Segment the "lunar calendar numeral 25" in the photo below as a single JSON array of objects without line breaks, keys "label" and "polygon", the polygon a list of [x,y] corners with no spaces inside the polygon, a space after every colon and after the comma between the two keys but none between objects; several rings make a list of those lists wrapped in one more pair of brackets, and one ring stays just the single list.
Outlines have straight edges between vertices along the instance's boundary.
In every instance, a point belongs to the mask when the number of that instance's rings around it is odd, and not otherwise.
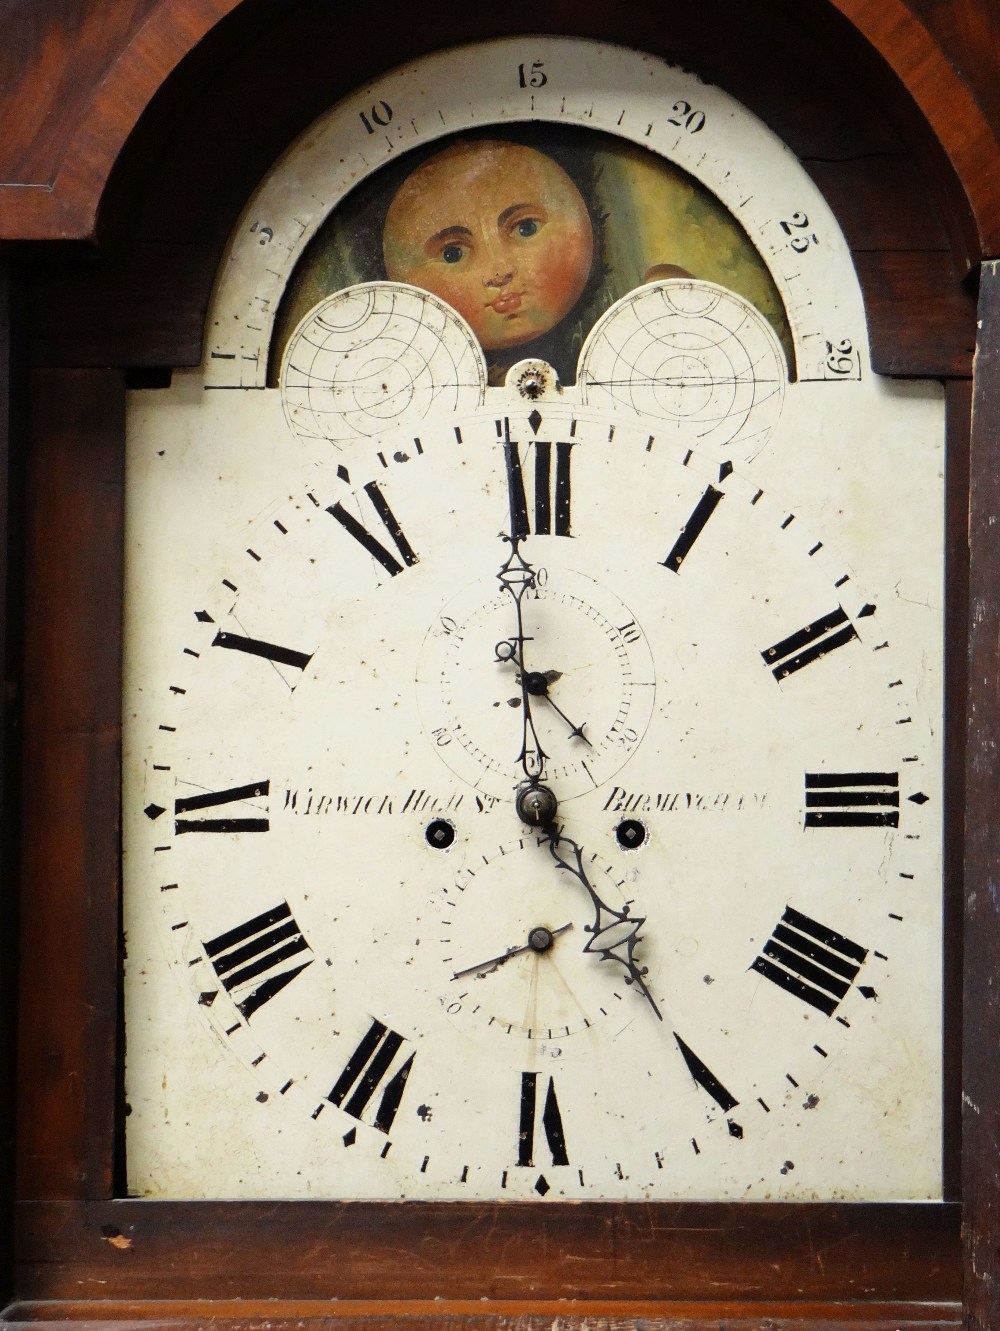
[{"label": "lunar calendar numeral 25", "polygon": [[535,440],[531,445],[533,465],[533,527],[530,516],[519,444],[509,439],[504,442],[508,487],[511,537],[523,539],[532,534],[541,535],[571,536],[571,451],[574,445],[568,442],[558,442],[554,445],[555,463],[553,478],[553,443]]},{"label": "lunar calendar numeral 25", "polygon": [[285,963],[310,948],[285,901],[255,917],[204,944],[205,951],[226,991],[234,996],[239,1010],[246,1020],[283,989],[313,961],[312,957],[288,968]]},{"label": "lunar calendar numeral 25", "polygon": [[351,513],[339,501],[325,509],[344,529],[357,542],[393,577],[403,571],[404,566],[413,566],[419,561],[376,481],[365,484],[364,489],[385,531],[391,539],[403,563]]}]

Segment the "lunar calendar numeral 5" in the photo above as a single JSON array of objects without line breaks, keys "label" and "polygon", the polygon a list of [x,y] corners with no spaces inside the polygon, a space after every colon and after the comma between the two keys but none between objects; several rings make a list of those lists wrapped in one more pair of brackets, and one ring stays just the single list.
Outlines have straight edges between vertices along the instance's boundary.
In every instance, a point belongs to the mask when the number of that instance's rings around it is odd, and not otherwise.
[{"label": "lunar calendar numeral 5", "polygon": [[328,1097],[329,1101],[357,1119],[361,1119],[377,1090],[385,1082],[372,1125],[387,1135],[396,1116],[415,1057],[413,1053],[386,1082],[392,1064],[404,1042],[404,1037],[388,1028],[381,1022],[374,1020],[351,1055]]},{"label": "lunar calendar numeral 5", "polygon": [[351,513],[340,502],[328,507],[327,511],[390,575],[395,576],[403,571],[404,565],[412,566],[419,561],[377,483],[373,481],[364,486],[375,512],[403,561],[402,563]]},{"label": "lunar calendar numeral 5", "polygon": [[805,828],[840,827],[899,827],[898,772],[860,772],[856,773],[805,773],[805,813],[804,824]]},{"label": "lunar calendar numeral 5", "polygon": [[[517,1163],[519,1167],[534,1167],[538,1088],[538,1074],[534,1072],[523,1072],[521,1078],[520,1113]],[[541,1116],[541,1125],[553,1165],[569,1165],[564,1130],[552,1076],[549,1076]]]},{"label": "lunar calendar numeral 5", "polygon": [[234,996],[238,1009],[246,1020],[283,989],[313,961],[312,957],[288,967],[286,963],[310,949],[286,902],[277,906],[224,933],[203,945],[225,990]]},{"label": "lunar calendar numeral 5", "polygon": [[[175,800],[175,815],[192,812],[262,797],[269,794],[269,780],[258,782],[214,792],[205,792]],[[260,833],[269,831],[269,821],[267,817],[236,817],[188,819],[177,816],[175,820],[175,834],[194,833]]]},{"label": "lunar calendar numeral 5", "polygon": [[831,1016],[849,990],[867,956],[867,950],[848,938],[788,906],[761,955],[753,961],[751,968],[792,995]]},{"label": "lunar calendar numeral 5", "polygon": [[553,446],[551,442],[537,440],[532,443],[534,480],[533,493],[533,528],[530,521],[519,444],[507,439],[504,444],[508,485],[511,533],[512,537],[525,538],[532,534],[543,535],[571,536],[571,483],[570,476],[572,443],[556,442],[554,477],[552,463]]}]

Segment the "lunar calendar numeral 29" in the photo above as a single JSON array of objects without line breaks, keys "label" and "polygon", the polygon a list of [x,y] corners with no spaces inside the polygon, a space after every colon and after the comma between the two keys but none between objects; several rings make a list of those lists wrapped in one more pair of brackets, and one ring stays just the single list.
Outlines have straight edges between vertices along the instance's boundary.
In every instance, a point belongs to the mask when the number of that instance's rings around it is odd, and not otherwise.
[{"label": "lunar calendar numeral 29", "polygon": [[761,955],[751,964],[751,968],[792,995],[831,1016],[850,988],[868,954],[867,949],[791,907],[787,907]]}]

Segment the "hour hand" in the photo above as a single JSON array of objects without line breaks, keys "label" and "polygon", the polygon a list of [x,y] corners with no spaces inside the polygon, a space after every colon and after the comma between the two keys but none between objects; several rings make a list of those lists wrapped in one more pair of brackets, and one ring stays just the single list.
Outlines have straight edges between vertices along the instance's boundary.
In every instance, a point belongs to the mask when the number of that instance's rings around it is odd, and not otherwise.
[{"label": "hour hand", "polygon": [[603,960],[615,961],[624,968],[626,983],[635,985],[646,999],[658,1019],[662,1021],[663,1017],[645,981],[648,968],[639,966],[634,957],[634,952],[640,931],[645,923],[645,917],[631,916],[627,903],[620,912],[610,906],[601,898],[588,876],[583,863],[583,848],[554,829],[549,836],[549,849],[557,866],[578,880],[590,897],[595,913],[595,923],[586,929],[590,936],[582,951],[598,955]]}]

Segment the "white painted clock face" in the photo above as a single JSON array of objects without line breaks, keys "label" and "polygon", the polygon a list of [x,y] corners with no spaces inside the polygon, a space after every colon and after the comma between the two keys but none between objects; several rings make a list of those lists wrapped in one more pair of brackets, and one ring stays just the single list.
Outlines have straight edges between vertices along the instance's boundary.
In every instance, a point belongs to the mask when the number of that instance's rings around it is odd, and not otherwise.
[{"label": "white painted clock face", "polygon": [[[786,150],[720,92],[633,52],[551,40],[450,52],[394,74],[333,112],[287,154],[252,202],[219,280],[205,369],[131,401],[125,787],[129,1187],[143,1195],[503,1198],[917,1198],[939,1195],[941,402],[934,387],[885,385],[866,375],[860,296],[835,222]],[[689,277],[643,287],[597,325],[578,385],[488,387],[473,325],[405,284],[378,288],[380,331],[332,343],[375,311],[373,289],[316,309],[292,338],[285,390],[266,386],[272,320],[297,258],[350,180],[413,140],[517,115],[591,123],[646,144],[712,185],[763,252],[785,304],[799,378],[786,383],[782,343],[746,298]],[[553,822],[532,828],[516,813],[519,792],[555,798]],[[752,148],[760,165],[752,200],[741,177]],[[382,355],[403,327],[413,331],[404,354]]]}]

